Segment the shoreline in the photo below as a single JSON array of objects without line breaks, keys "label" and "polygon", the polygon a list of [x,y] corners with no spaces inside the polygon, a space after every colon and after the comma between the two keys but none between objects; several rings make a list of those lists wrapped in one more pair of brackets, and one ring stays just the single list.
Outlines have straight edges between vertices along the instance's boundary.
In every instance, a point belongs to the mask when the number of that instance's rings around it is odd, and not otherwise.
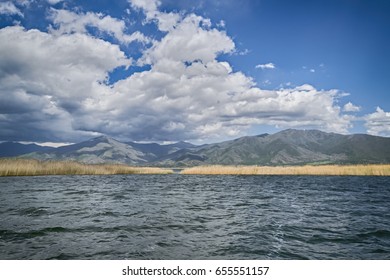
[{"label": "shoreline", "polygon": [[189,175],[296,175],[329,176],[390,176],[390,164],[370,164],[366,165],[360,164],[355,165],[311,165],[289,166],[231,166],[213,165],[192,167],[184,169],[180,174]]},{"label": "shoreline", "polygon": [[0,177],[19,176],[38,176],[61,175],[106,175],[141,174],[170,174],[174,172],[168,168],[150,167],[137,167],[120,164],[87,164],[71,161],[41,161],[33,159],[0,159]]},{"label": "shoreline", "polygon": [[0,159],[0,177],[19,176],[37,176],[60,175],[105,175],[144,174],[157,175],[164,174],[193,175],[291,175],[336,176],[390,176],[390,164],[369,164],[365,165],[361,164],[351,165],[311,165],[289,166],[240,166],[218,165],[209,165],[190,167],[148,167],[132,166],[121,164],[87,164],[71,161],[41,161],[33,159],[21,159],[7,158],[5,159]]}]

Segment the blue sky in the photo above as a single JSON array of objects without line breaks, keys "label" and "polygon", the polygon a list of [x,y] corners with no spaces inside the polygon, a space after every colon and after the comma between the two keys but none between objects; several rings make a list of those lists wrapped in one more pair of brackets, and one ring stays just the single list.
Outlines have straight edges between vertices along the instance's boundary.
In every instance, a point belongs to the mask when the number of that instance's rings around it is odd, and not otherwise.
[{"label": "blue sky", "polygon": [[311,1],[263,0],[222,1],[124,0],[115,1],[37,0],[0,0],[0,141],[73,142],[104,134],[123,140],[148,141],[175,141],[184,140],[199,143],[218,141],[290,128],[313,129],[339,133],[366,133],[390,137],[389,67],[390,25],[390,5],[388,1],[348,0]]}]

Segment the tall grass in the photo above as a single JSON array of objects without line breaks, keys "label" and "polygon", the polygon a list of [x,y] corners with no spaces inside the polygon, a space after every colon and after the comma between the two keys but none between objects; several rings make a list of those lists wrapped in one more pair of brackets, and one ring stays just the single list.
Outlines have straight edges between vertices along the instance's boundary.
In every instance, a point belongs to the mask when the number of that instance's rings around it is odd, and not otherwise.
[{"label": "tall grass", "polygon": [[[151,167],[135,167],[119,164],[85,164],[69,161],[40,161],[32,159],[0,159],[0,176],[27,176],[50,175],[100,175],[123,174],[170,174],[174,172],[170,169]],[[300,166],[231,166],[212,165],[208,166],[201,166],[186,168],[179,173],[182,174],[217,175],[331,175],[390,176],[390,165],[322,165],[314,166],[310,165]]]},{"label": "tall grass", "polygon": [[183,174],[215,175],[339,175],[362,176],[390,176],[390,165],[327,165],[313,166],[309,165],[301,166],[280,166],[276,167],[266,166],[227,166],[214,165],[210,166],[202,166],[187,168],[180,172]]},{"label": "tall grass", "polygon": [[169,174],[174,172],[169,169],[150,167],[134,167],[118,164],[85,164],[68,161],[41,161],[30,159],[0,159],[0,176],[27,176],[50,175],[100,175],[123,174]]}]

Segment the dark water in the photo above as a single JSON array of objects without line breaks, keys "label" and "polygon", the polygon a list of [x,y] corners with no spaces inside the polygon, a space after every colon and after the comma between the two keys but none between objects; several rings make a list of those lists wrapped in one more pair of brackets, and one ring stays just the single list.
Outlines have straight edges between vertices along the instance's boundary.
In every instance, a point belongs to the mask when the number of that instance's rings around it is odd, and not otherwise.
[{"label": "dark water", "polygon": [[17,177],[0,178],[0,259],[390,259],[390,177],[327,177],[305,176],[195,176],[173,175],[117,175],[113,176],[73,176]]}]

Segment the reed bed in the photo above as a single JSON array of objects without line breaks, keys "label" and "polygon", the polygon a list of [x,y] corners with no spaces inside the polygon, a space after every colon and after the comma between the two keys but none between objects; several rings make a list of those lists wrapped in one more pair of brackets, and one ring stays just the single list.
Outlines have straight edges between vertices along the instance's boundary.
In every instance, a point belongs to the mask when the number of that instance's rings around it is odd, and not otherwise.
[{"label": "reed bed", "polygon": [[28,176],[51,175],[102,175],[125,174],[169,174],[174,172],[172,170],[168,169],[153,167],[135,167],[119,164],[85,164],[69,161],[41,161],[30,159],[0,159],[0,176]]},{"label": "reed bed", "polygon": [[209,166],[198,166],[184,169],[180,174],[213,175],[324,175],[347,176],[390,176],[390,165],[319,165],[315,166],[311,165],[299,166],[228,166],[213,165]]}]

